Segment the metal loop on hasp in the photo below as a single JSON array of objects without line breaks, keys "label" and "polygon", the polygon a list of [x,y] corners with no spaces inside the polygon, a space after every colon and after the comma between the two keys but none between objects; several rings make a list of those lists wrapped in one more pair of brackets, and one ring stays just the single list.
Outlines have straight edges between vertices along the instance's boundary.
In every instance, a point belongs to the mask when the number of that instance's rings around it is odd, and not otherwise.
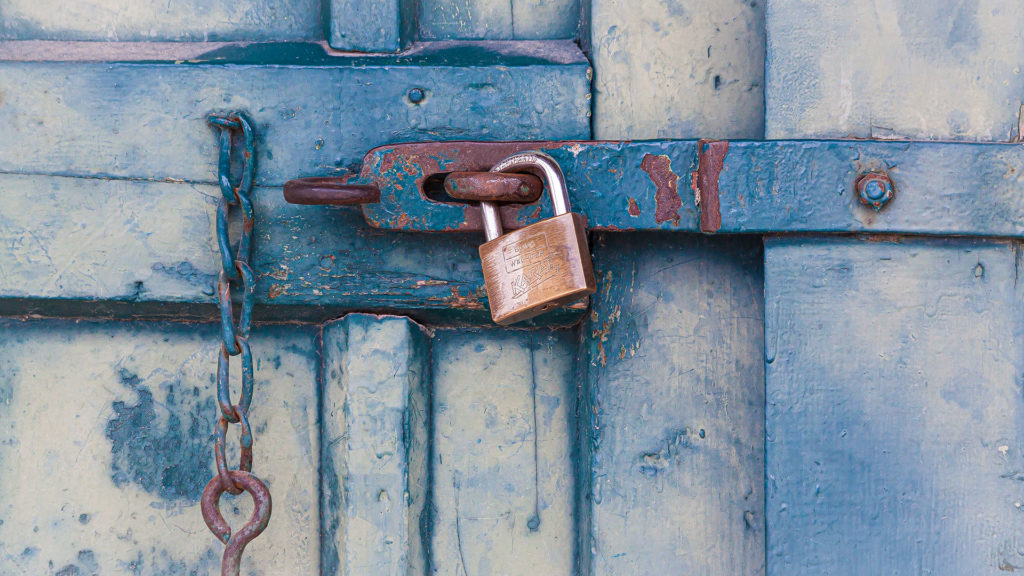
[{"label": "metal loop on hasp", "polygon": [[[493,166],[490,172],[525,172],[538,174],[545,181],[551,197],[555,215],[560,215],[570,212],[571,208],[563,172],[556,160],[546,153],[538,151],[524,151],[509,156]],[[503,234],[500,212],[498,205],[488,202],[481,202],[481,206],[485,236],[488,241],[498,238]]]}]

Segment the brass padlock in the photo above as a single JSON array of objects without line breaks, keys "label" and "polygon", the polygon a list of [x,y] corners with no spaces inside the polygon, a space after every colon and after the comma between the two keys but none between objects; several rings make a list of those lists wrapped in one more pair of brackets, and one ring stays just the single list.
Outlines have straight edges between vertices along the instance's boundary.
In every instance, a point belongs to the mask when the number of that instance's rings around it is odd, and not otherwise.
[{"label": "brass padlock", "polygon": [[555,216],[504,235],[497,204],[481,202],[483,221],[487,242],[479,247],[483,271],[492,317],[497,324],[506,325],[525,320],[593,293],[596,287],[587,238],[585,216],[571,212],[563,174],[556,160],[541,152],[530,151],[515,154],[493,166],[491,172],[533,172],[545,180],[553,202]]}]

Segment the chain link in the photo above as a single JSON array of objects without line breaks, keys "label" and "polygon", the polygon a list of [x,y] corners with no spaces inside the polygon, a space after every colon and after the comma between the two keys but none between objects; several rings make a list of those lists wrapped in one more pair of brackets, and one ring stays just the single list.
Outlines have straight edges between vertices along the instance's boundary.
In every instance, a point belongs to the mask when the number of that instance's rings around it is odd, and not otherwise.
[{"label": "chain link", "polygon": [[[267,527],[271,513],[271,500],[266,485],[251,473],[253,437],[248,418],[254,386],[254,371],[249,339],[255,290],[255,274],[251,266],[255,217],[251,196],[255,164],[254,153],[254,134],[249,122],[240,113],[224,116],[216,115],[209,117],[209,124],[219,131],[218,179],[222,195],[218,205],[216,229],[222,267],[218,282],[218,302],[221,319],[221,342],[216,379],[219,415],[215,432],[215,457],[217,472],[204,489],[202,501],[202,513],[209,528],[226,546],[222,562],[222,576],[238,576],[244,547]],[[254,500],[253,515],[245,526],[233,534],[219,510],[219,500],[225,491],[236,495],[247,491]],[[231,424],[238,424],[240,429],[240,454],[238,468],[229,468],[226,455],[227,433]],[[230,385],[230,359],[239,355],[241,364],[241,392],[237,403],[232,403]],[[232,177],[233,136],[240,132],[244,146],[240,178],[234,184]],[[232,248],[229,225],[232,208],[240,208],[241,226],[236,248]],[[241,309],[236,323],[232,302],[232,284],[241,285]]]}]

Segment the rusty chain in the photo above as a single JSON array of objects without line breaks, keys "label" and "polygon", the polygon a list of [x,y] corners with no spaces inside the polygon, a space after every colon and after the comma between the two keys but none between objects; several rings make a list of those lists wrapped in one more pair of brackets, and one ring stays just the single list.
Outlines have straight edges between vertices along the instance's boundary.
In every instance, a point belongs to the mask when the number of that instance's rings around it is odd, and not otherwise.
[{"label": "rusty chain", "polygon": [[[253,439],[248,417],[254,386],[254,371],[249,339],[255,291],[255,274],[251,266],[255,218],[251,196],[255,164],[254,153],[254,133],[250,123],[240,114],[210,116],[208,121],[219,133],[218,179],[222,195],[218,206],[216,228],[222,268],[218,279],[218,303],[220,312],[222,339],[216,375],[217,397],[219,412],[214,450],[217,472],[204,489],[201,502],[202,513],[207,526],[226,545],[222,561],[222,576],[238,576],[244,547],[266,529],[271,515],[271,497],[266,485],[251,472]],[[236,495],[248,492],[254,501],[253,515],[244,527],[233,533],[220,511],[218,502],[225,491]],[[240,456],[237,470],[229,468],[226,456],[227,433],[231,424],[238,424],[240,429]],[[239,355],[241,363],[241,392],[237,403],[232,403],[230,385],[230,359]],[[245,146],[240,178],[233,182],[232,175],[233,139],[240,132]],[[241,211],[241,226],[237,246],[233,251],[229,230],[230,213],[235,206]],[[236,323],[232,305],[232,284],[241,285],[241,309]]]}]

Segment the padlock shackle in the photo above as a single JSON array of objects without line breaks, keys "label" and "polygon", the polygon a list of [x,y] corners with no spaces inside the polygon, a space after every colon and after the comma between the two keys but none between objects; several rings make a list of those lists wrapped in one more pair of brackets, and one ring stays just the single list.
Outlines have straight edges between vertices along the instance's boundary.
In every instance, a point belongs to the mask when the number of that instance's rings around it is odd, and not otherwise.
[{"label": "padlock shackle", "polygon": [[[563,172],[556,160],[546,153],[538,151],[523,151],[512,155],[500,161],[491,168],[490,172],[523,172],[534,173],[543,179],[551,197],[555,215],[560,215],[570,212],[571,208]],[[496,239],[503,234],[500,211],[498,205],[490,202],[480,202],[481,206],[485,236],[488,241]]]}]

